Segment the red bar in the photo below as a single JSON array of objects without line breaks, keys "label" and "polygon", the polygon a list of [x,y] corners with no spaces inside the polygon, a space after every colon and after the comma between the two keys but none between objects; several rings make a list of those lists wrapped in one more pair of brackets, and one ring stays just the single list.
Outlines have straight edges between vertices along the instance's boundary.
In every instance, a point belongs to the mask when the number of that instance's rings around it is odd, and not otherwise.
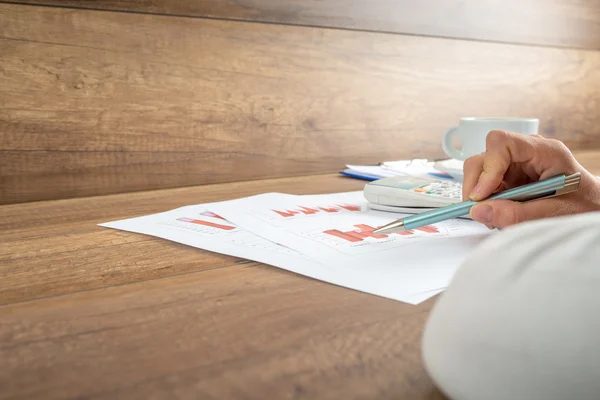
[{"label": "red bar", "polygon": [[344,232],[337,230],[328,230],[323,232],[323,233],[338,237],[345,240],[353,243],[355,242],[359,242],[363,240],[362,238],[352,235],[353,232]]},{"label": "red bar", "polygon": [[338,212],[339,210],[339,208],[335,207],[318,207],[322,210],[326,212],[331,213]]},{"label": "red bar", "polygon": [[439,231],[436,227],[432,226],[423,226],[425,227],[416,228],[416,230],[418,230],[422,231],[426,233],[439,233]]},{"label": "red bar", "polygon": [[319,210],[315,209],[307,208],[309,207],[300,206],[301,212],[307,215],[315,214],[319,212]]},{"label": "red bar", "polygon": [[361,210],[360,206],[346,204],[342,205],[343,204],[339,204],[337,205],[349,211],[359,211]]},{"label": "red bar", "polygon": [[216,214],[212,212],[207,211],[207,212],[202,213],[201,215],[211,217],[220,219],[225,220],[224,218],[219,215]]},{"label": "red bar", "polygon": [[291,217],[300,213],[297,211],[289,210],[285,211],[271,210],[273,211],[284,217]]},{"label": "red bar", "polygon": [[180,218],[177,220],[184,222],[207,226],[229,231],[235,229],[235,227],[234,226],[224,225],[214,223],[200,220],[185,218]]},{"label": "red bar", "polygon": [[387,238],[388,236],[384,234],[373,234],[374,228],[370,226],[363,224],[358,224],[353,226],[362,230],[362,232],[356,232],[362,235],[360,236],[362,237],[372,237],[376,239],[380,239]]},{"label": "red bar", "polygon": [[364,238],[369,237],[369,235],[362,232],[354,231],[348,231],[343,233],[354,237],[361,240],[361,242]]}]

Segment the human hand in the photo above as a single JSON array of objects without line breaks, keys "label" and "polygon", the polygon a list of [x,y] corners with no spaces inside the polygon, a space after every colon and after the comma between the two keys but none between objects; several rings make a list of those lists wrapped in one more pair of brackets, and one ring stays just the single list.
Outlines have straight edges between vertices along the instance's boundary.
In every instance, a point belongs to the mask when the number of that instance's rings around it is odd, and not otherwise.
[{"label": "human hand", "polygon": [[544,138],[538,135],[523,135],[498,131],[492,131],[487,135],[485,152],[467,159],[464,164],[463,199],[478,201],[485,199],[494,193],[561,174],[569,175],[577,172],[581,172],[581,180],[578,191],[566,195],[523,203],[506,200],[496,200],[484,201],[471,209],[471,218],[492,228],[501,228],[531,220],[600,210],[600,181],[580,165],[566,146],[558,140]]}]

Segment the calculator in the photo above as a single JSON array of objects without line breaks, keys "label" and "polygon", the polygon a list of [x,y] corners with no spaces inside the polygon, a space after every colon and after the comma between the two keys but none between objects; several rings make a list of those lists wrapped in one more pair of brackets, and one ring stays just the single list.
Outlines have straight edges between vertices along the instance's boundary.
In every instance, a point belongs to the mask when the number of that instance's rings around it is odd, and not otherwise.
[{"label": "calculator", "polygon": [[462,201],[462,185],[454,181],[411,177],[407,176],[395,176],[377,180],[369,183],[365,187],[363,193],[365,198],[372,204],[376,206],[393,207],[422,208],[437,208],[452,204],[458,203]]}]

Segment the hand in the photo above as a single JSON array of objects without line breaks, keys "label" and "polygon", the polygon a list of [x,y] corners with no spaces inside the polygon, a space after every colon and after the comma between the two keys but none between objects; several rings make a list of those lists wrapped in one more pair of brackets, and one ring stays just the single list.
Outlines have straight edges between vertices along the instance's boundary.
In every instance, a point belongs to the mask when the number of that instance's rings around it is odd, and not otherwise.
[{"label": "hand", "polygon": [[600,180],[583,168],[564,144],[557,140],[544,138],[538,135],[523,135],[498,131],[491,131],[486,138],[486,151],[466,160],[464,166],[463,199],[482,200],[494,193],[561,174],[569,175],[578,172],[582,173],[579,191],[565,195],[523,203],[514,202],[509,200],[497,200],[485,201],[473,207],[471,211],[471,218],[492,228],[501,228],[531,220],[600,210]]}]

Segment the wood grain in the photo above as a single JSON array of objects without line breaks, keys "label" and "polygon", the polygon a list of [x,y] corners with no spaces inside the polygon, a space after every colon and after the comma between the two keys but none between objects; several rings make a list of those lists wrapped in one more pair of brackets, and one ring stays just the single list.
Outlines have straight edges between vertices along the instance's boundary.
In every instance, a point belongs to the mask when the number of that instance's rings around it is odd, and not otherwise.
[{"label": "wood grain", "polygon": [[266,394],[272,399],[366,399],[443,399],[423,370],[420,359],[420,335],[432,301],[413,306],[344,289],[268,268],[251,266],[227,268],[0,307],[0,383],[2,399],[62,399],[66,398],[115,399],[199,398],[204,399],[264,399]]},{"label": "wood grain", "polygon": [[600,49],[600,0],[482,0],[474,1],[452,0],[439,1],[435,0],[333,0],[323,1],[291,0],[131,0],[125,1],[103,0],[19,0],[20,3],[53,5],[108,10],[117,10],[177,15],[258,21],[302,25],[378,31],[492,41],[536,44]]},{"label": "wood grain", "polygon": [[269,191],[317,193],[360,189],[364,182],[333,175],[278,179],[89,198],[0,206],[0,297],[4,303],[0,308],[0,383],[2,399],[117,398],[216,398],[259,399],[267,393],[274,398],[380,398],[443,399],[423,370],[420,359],[420,335],[432,301],[416,307],[344,289],[256,263],[239,264],[236,259],[178,245],[163,240],[96,227],[96,222],[147,214],[201,201],[212,201]]},{"label": "wood grain", "polygon": [[[188,204],[220,200],[269,191],[297,193],[318,193],[359,189],[365,182],[329,175],[318,175],[98,197],[0,206],[0,295],[3,303],[0,307],[0,399],[126,398],[131,399],[167,398],[240,399],[286,398],[299,399],[391,399],[444,400],[424,371],[420,355],[420,337],[433,301],[413,306],[337,287],[256,263],[248,263],[153,238],[95,227],[97,222],[157,212]],[[597,175],[600,171],[599,151],[576,153],[579,161]]]},{"label": "wood grain", "polygon": [[98,223],[106,222],[161,212],[187,205],[217,201],[275,191],[300,194],[361,190],[365,182],[334,175],[318,175],[310,177],[278,179],[231,184],[211,185],[162,191],[117,195],[95,198],[79,199],[0,206],[0,286],[0,304],[15,302],[87,290],[236,265],[248,261],[204,251],[151,237],[97,227]]},{"label": "wood grain", "polygon": [[222,182],[338,171],[348,162],[363,163],[408,157],[441,157],[440,134],[462,116],[535,116],[541,119],[543,133],[565,140],[573,149],[599,146],[600,52],[531,47],[372,33],[135,14],[0,4],[0,204],[104,194]]},{"label": "wood grain", "polygon": [[[366,182],[334,175],[317,175],[313,176],[223,184],[97,197],[0,206],[0,290],[0,305],[101,288],[236,265],[248,261],[203,251],[150,237],[98,227],[99,223],[157,213],[188,205],[220,201],[268,192],[280,192],[297,194],[325,193],[360,190]],[[598,151],[576,153],[578,161],[600,176],[600,159]]]}]

